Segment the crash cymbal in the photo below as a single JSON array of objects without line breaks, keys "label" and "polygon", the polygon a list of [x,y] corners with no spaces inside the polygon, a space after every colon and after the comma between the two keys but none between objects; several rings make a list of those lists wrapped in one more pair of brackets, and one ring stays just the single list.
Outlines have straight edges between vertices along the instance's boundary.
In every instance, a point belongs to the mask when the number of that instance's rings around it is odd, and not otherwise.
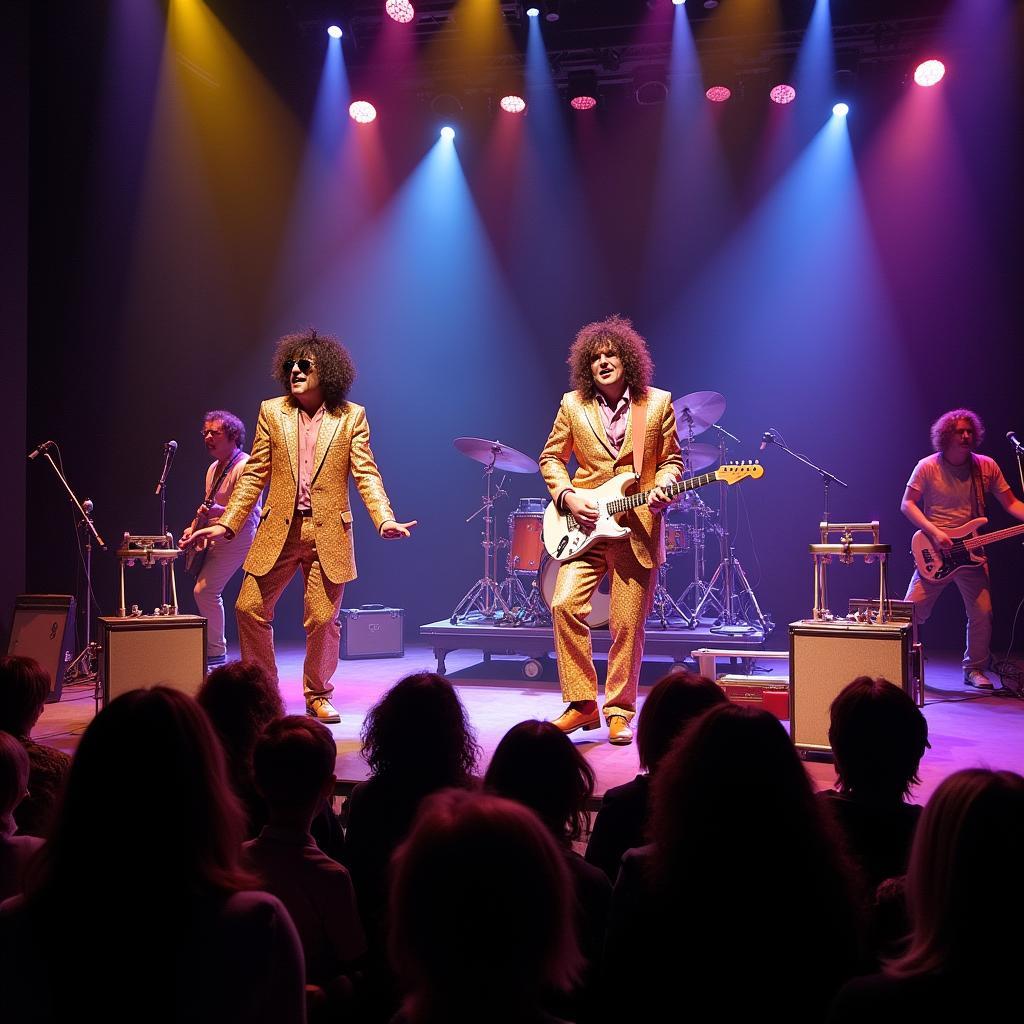
[{"label": "crash cymbal", "polygon": [[536,473],[539,467],[537,462],[521,452],[497,441],[472,437],[460,437],[453,440],[454,447],[463,454],[476,461],[488,466],[492,465],[498,470],[516,473]]},{"label": "crash cymbal", "polygon": [[719,419],[726,409],[726,398],[719,393],[711,391],[699,391],[685,395],[673,402],[677,420],[677,426],[680,437],[686,437],[691,421],[693,433],[699,433],[707,429]]},{"label": "crash cymbal", "polygon": [[721,454],[718,446],[706,443],[694,443],[687,448],[684,443],[682,451],[685,466],[691,472],[697,472],[719,461]]}]

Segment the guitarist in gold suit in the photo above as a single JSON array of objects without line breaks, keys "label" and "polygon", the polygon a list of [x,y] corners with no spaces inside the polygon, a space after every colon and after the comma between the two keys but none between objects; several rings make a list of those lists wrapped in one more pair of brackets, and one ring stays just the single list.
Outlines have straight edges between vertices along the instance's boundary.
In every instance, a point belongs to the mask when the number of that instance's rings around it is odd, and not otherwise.
[{"label": "guitarist in gold suit", "polygon": [[[627,319],[615,316],[582,328],[571,346],[568,361],[573,390],[564,395],[539,465],[554,502],[586,529],[597,523],[598,507],[573,488],[594,489],[619,473],[639,472],[639,490],[653,489],[648,504],[629,511],[621,523],[633,532],[622,540],[602,540],[575,559],[560,565],[552,605],[556,654],[563,696],[570,704],[554,723],[565,733],[598,728],[597,684],[588,619],[592,596],[606,573],[610,579],[610,629],[612,636],[603,709],[611,744],[629,744],[645,637],[644,629],[657,581],[657,568],[666,560],[661,514],[671,501],[662,489],[682,477],[682,462],[671,395],[650,385],[653,367],[646,343]],[[579,467],[570,480],[568,465],[574,455]],[[643,435],[642,445],[634,446],[637,434]]]},{"label": "guitarist in gold suit", "polygon": [[218,523],[193,532],[187,543],[233,535],[242,528],[265,486],[269,490],[253,543],[244,565],[245,574],[236,606],[242,659],[258,662],[277,680],[272,623],[276,603],[299,568],[304,575],[304,622],[307,639],[302,681],[307,714],[324,722],[341,721],[331,701],[331,681],[339,659],[340,628],[337,621],[346,582],[356,577],[349,489],[351,476],[381,538],[407,538],[417,522],[397,523],[370,448],[368,424],[364,408],[346,399],[356,373],[349,352],[334,338],[309,330],[281,338],[274,356],[274,372],[286,395],[262,402],[250,458]]},{"label": "guitarist in gold suit", "polygon": [[[950,551],[954,542],[948,533],[985,514],[985,493],[992,494],[1011,515],[1024,522],[1024,502],[1016,498],[998,465],[993,459],[975,453],[984,437],[984,428],[979,416],[971,410],[962,408],[946,412],[931,427],[931,441],[936,453],[918,462],[907,484],[901,507],[902,513],[940,549]],[[994,689],[993,681],[986,671],[989,667],[992,624],[992,606],[987,562],[963,567],[941,581],[924,579],[915,568],[905,599],[915,603],[918,625],[927,620],[940,594],[953,581],[959,590],[967,613],[967,644],[963,664],[965,683],[980,689]]]}]

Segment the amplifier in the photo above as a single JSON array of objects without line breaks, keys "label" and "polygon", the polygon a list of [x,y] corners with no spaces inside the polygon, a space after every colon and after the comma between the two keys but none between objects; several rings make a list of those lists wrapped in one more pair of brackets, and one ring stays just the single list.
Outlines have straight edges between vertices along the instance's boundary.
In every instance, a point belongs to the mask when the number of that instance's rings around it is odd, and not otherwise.
[{"label": "amplifier", "polygon": [[7,654],[34,658],[50,675],[51,687],[45,702],[50,703],[60,700],[65,671],[72,658],[75,645],[75,597],[68,595],[24,594],[17,596]]},{"label": "amplifier", "polygon": [[837,622],[802,621],[790,624],[791,655],[790,660],[791,735],[796,747],[807,750],[831,751],[828,736],[831,703],[843,688],[857,676],[882,677],[899,686],[915,697],[919,688],[920,668],[920,646],[913,643],[913,624],[909,622],[871,625]]},{"label": "amplifier", "polygon": [[342,628],[340,656],[343,660],[402,657],[404,653],[404,609],[392,608],[377,604],[367,604],[354,608],[341,608],[338,620]]},{"label": "amplifier", "polygon": [[158,685],[165,685],[194,696],[205,679],[207,619],[193,615],[100,618],[100,642],[103,649],[100,665],[104,704],[130,690]]}]

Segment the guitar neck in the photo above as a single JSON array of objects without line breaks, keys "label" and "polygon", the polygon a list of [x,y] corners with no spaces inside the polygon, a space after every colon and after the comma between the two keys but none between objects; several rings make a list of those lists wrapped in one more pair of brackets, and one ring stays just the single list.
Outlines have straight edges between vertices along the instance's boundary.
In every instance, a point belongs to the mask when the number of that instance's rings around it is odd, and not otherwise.
[{"label": "guitar neck", "polygon": [[986,534],[976,536],[963,542],[965,548],[969,550],[1016,536],[1024,532],[1024,523],[1016,526],[1005,528],[1001,530]]},{"label": "guitar neck", "polygon": [[[715,481],[717,477],[715,471],[675,482],[662,489],[672,498],[686,491],[705,486]],[[655,488],[645,491],[639,492],[608,503],[607,507],[609,515],[614,515],[626,510],[636,508],[647,503]]]}]

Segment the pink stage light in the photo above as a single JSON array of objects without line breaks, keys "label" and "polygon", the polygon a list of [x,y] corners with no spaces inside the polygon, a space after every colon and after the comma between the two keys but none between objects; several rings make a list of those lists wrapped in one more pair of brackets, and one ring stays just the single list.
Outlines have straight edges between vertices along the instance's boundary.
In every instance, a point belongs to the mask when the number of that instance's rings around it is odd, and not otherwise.
[{"label": "pink stage light", "polygon": [[410,0],[386,0],[385,7],[385,11],[391,19],[399,23],[405,24],[411,22],[415,15],[415,10]]},{"label": "pink stage light", "polygon": [[945,75],[945,65],[938,59],[929,59],[919,64],[914,71],[914,82],[921,87],[930,87],[936,85]]},{"label": "pink stage light", "polygon": [[719,103],[727,101],[731,96],[731,91],[727,86],[717,85],[708,88],[705,95],[708,100],[715,103]]},{"label": "pink stage light", "polygon": [[593,109],[597,104],[597,99],[592,96],[581,95],[572,98],[570,104],[572,108],[579,111],[583,111]]},{"label": "pink stage light", "polygon": [[367,124],[375,120],[377,116],[377,112],[374,106],[367,101],[358,100],[352,103],[349,108],[349,115],[353,120],[359,124]]},{"label": "pink stage light", "polygon": [[796,92],[795,88],[787,84],[779,84],[772,88],[770,92],[770,97],[773,102],[777,104],[784,105],[792,102],[796,97]]},{"label": "pink stage light", "polygon": [[504,96],[500,101],[500,106],[503,111],[514,114],[521,113],[525,110],[527,105],[525,100],[521,97],[513,94]]}]

